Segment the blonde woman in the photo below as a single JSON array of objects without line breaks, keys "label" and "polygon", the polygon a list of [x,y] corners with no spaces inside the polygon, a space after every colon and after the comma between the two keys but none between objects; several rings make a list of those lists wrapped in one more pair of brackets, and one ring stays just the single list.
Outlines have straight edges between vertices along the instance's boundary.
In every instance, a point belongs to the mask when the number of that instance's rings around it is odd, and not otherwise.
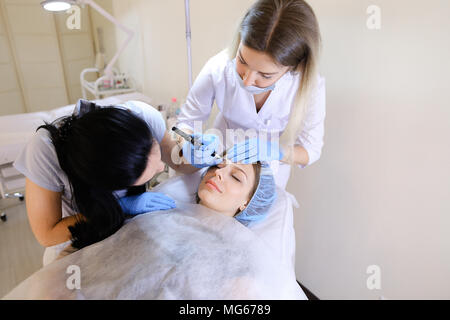
[{"label": "blonde woman", "polygon": [[[219,162],[213,156],[219,145],[219,137],[215,135],[202,135],[194,130],[195,121],[207,121],[215,100],[219,112],[213,126],[221,131],[222,137],[227,137],[227,129],[257,132],[256,136],[227,145],[234,145],[227,153],[227,157],[234,162],[253,163],[260,161],[270,161],[278,167],[274,169],[276,185],[284,189],[289,178],[291,163],[302,168],[318,160],[321,154],[323,143],[325,111],[325,81],[318,73],[318,59],[321,39],[318,22],[312,8],[304,0],[260,0],[253,5],[243,18],[233,44],[227,51],[223,51],[209,60],[203,68],[194,83],[181,110],[177,125],[184,130],[189,130],[205,143],[201,146],[186,144],[181,147],[188,162],[198,168]],[[264,140],[261,132],[270,132]]]}]

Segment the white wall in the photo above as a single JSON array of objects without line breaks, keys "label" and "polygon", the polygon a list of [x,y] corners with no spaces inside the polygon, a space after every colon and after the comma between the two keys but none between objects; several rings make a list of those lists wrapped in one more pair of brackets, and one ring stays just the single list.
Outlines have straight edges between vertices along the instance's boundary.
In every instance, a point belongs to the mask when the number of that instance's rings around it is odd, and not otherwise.
[{"label": "white wall", "polygon": [[[91,23],[89,15],[91,10],[88,6],[80,10],[80,29],[70,29],[66,27],[66,22],[70,15],[65,13],[59,14],[53,14],[55,19],[56,27],[61,54],[61,58],[64,69],[65,80],[69,99],[69,103],[76,103],[82,96],[81,84],[80,79],[80,74],[84,68],[94,68],[95,57],[94,40],[91,28]],[[96,77],[86,79],[89,81],[94,81]]]},{"label": "white wall", "polygon": [[14,58],[9,40],[8,32],[6,28],[6,22],[4,16],[4,10],[1,1],[0,3],[0,101],[5,101],[6,103],[1,105],[0,110],[0,116],[15,113],[21,113],[25,111],[25,107],[22,92],[20,88],[19,79]]},{"label": "white wall", "polygon": [[[345,0],[334,6],[330,0],[314,0],[312,4],[319,18],[324,42],[322,71],[327,80],[327,110],[325,148],[319,162],[305,170],[295,170],[288,187],[299,199],[302,207],[296,211],[297,258],[296,262],[298,278],[321,298],[362,298],[375,299],[382,295],[389,299],[450,298],[450,157],[450,96],[448,75],[450,71],[450,45],[448,38],[450,31],[450,3],[446,1],[355,1]],[[375,3],[381,8],[382,20],[381,31],[371,31],[366,28],[366,7]],[[381,269],[381,290],[368,290],[366,285],[368,265],[378,265]]]},{"label": "white wall", "polygon": [[[322,157],[317,163],[303,170],[294,169],[287,189],[299,199],[301,207],[294,212],[297,243],[296,272],[299,280],[322,299],[378,299],[381,295],[388,299],[405,298],[450,298],[450,191],[450,112],[449,63],[450,3],[446,0],[416,1],[360,0],[310,0],[320,22],[324,44],[321,71],[327,82],[327,111],[325,145]],[[128,0],[113,0],[114,14],[137,31],[137,35],[120,60],[120,68],[136,77],[143,92],[154,99],[154,104],[166,102],[173,96],[184,98],[188,90],[184,18],[184,1]],[[239,20],[252,1],[191,0],[193,72],[195,77],[207,59],[228,44]],[[367,7],[374,3],[381,8],[382,30],[371,31],[366,27]],[[366,285],[368,265],[378,265],[381,269],[381,290],[369,290]],[[123,35],[117,31],[117,44],[124,40]]]},{"label": "white wall", "polygon": [[[114,13],[126,26],[134,29],[136,34],[130,45],[120,58],[119,63],[120,69],[129,73],[136,78],[139,87],[144,93],[152,98],[155,105],[162,103],[168,103],[173,96],[181,100],[185,99],[188,89],[187,49],[186,50],[184,0],[157,1],[153,0],[113,0]],[[252,1],[246,0],[213,1],[207,0],[191,0],[192,62],[194,80],[208,58],[225,48],[230,42],[243,12],[251,5]],[[125,41],[125,34],[117,29],[117,45],[119,46]]]},{"label": "white wall", "polygon": [[[105,52],[105,65],[111,60],[115,53],[117,49],[116,40],[116,31],[114,25],[107,19],[101,15],[95,10],[89,7],[89,11],[92,24],[92,32],[95,44],[95,52],[100,52],[102,45]],[[96,0],[95,2],[103,9],[108,12],[112,14],[113,12],[113,5],[112,0]],[[100,44],[98,29],[101,29],[101,33],[103,38]]]},{"label": "white wall", "polygon": [[94,43],[90,25],[89,8],[81,9],[81,30],[69,30],[66,26],[66,21],[70,15],[66,13],[53,13],[45,11],[40,4],[41,0],[0,0],[0,115],[47,110],[74,103],[81,97],[80,74],[83,68],[94,66]]}]

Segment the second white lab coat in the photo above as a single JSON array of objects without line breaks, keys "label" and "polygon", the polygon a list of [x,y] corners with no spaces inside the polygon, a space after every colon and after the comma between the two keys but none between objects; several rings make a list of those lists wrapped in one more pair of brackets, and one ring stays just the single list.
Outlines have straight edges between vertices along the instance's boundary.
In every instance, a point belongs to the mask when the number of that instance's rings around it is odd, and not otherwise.
[{"label": "second white lab coat", "polygon": [[[275,84],[275,88],[270,94],[261,109],[257,112],[253,95],[241,87],[236,76],[234,59],[230,60],[224,50],[207,62],[197,77],[178,116],[177,123],[178,128],[187,128],[196,132],[202,129],[201,123],[208,120],[214,101],[219,109],[214,125],[222,135],[225,147],[229,147],[231,143],[236,143],[227,139],[227,129],[241,129],[241,136],[245,130],[252,129],[257,132],[265,131],[280,136],[284,130],[288,122],[293,102],[301,80],[301,74],[288,72],[281,77]],[[319,76],[317,87],[308,106],[301,133],[297,137],[296,143],[304,147],[308,153],[309,159],[308,166],[319,159],[323,145],[325,110],[325,79]],[[271,165],[275,175],[275,181],[279,187],[285,189],[290,173],[290,165],[274,160]]]}]

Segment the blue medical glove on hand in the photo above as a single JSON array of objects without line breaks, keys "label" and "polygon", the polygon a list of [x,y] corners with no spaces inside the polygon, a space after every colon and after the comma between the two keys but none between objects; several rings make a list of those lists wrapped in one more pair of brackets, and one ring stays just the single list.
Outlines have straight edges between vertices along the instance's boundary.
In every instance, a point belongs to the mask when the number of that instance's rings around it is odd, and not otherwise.
[{"label": "blue medical glove on hand", "polygon": [[177,207],[174,200],[165,195],[161,193],[153,192],[145,192],[139,195],[129,196],[123,197],[118,200],[121,207],[124,213],[132,215],[142,214],[143,213],[161,210],[167,210],[172,209]]},{"label": "blue medical glove on hand", "polygon": [[210,134],[204,134],[204,135],[196,133],[192,135],[197,141],[202,143],[204,145],[195,145],[189,142],[184,142],[182,149],[184,158],[192,165],[197,168],[201,168],[215,165],[223,161],[221,159],[217,159],[211,154],[217,153],[219,145],[219,139],[216,135]]},{"label": "blue medical glove on hand", "polygon": [[236,163],[237,162],[248,164],[252,163],[256,163],[258,161],[262,161],[269,162],[273,160],[280,160],[284,157],[282,150],[279,145],[277,141],[269,141],[256,138],[251,138],[237,144],[227,150],[227,158],[231,161]]}]

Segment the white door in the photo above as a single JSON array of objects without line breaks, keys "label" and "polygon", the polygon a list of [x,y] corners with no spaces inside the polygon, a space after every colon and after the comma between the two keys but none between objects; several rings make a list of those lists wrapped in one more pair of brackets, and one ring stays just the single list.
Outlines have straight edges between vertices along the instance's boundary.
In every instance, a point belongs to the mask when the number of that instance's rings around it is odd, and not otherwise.
[{"label": "white door", "polygon": [[32,112],[51,109],[68,104],[68,97],[57,34],[54,18],[51,13],[43,10],[38,0],[0,0],[3,16],[9,37],[10,44],[15,60],[17,71],[22,89],[26,112]]},{"label": "white door", "polygon": [[51,13],[44,10],[40,5],[40,1],[34,0],[1,0],[7,27],[9,31],[11,45],[15,52],[18,75],[21,79],[24,98],[27,112],[32,112],[42,110],[46,110],[69,104],[65,81],[58,40],[54,18]]},{"label": "white door", "polygon": [[15,65],[13,54],[12,54],[4,19],[3,20],[2,7],[0,4],[0,116],[10,114],[22,113],[26,111],[20,87]]}]

